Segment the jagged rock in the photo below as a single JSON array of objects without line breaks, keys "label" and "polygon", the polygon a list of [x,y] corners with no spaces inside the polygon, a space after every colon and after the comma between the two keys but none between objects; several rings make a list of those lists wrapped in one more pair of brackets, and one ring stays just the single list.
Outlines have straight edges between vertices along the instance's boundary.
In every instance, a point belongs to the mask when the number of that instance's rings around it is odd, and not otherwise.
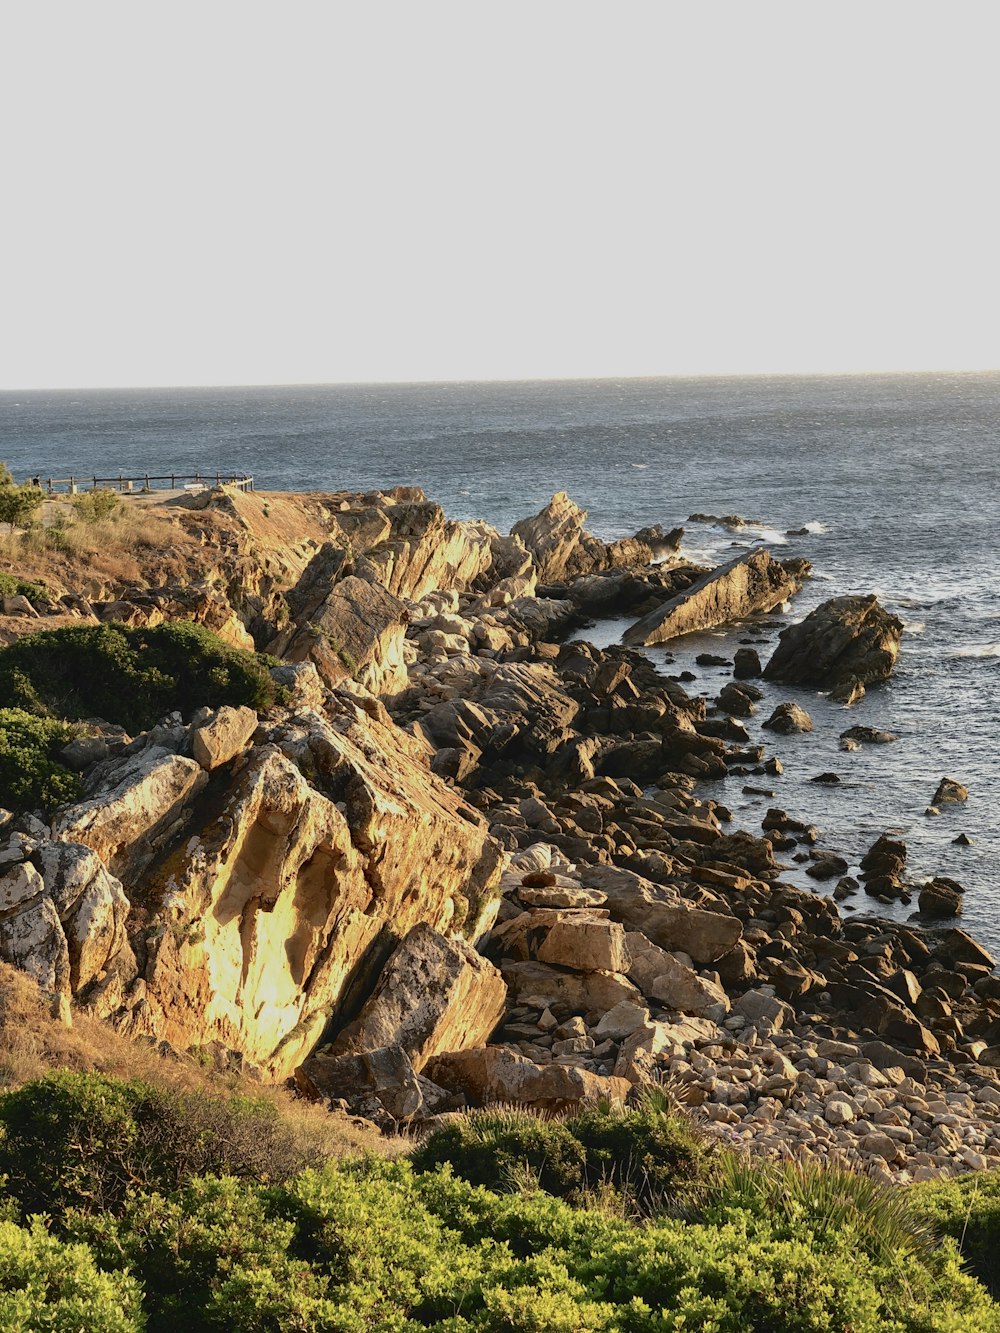
[{"label": "jagged rock", "polygon": [[721,690],[716,701],[717,705],[728,714],[740,717],[750,717],[756,712],[755,703],[747,690],[731,682]]},{"label": "jagged rock", "polygon": [[790,1005],[762,990],[750,989],[733,1006],[733,1013],[746,1019],[748,1023],[771,1030],[782,1028],[785,1024],[794,1021],[794,1012]]},{"label": "jagged rock", "polygon": [[128,886],[135,882],[163,844],[179,829],[193,801],[209,779],[199,764],[155,744],[120,761],[109,774],[107,784],[85,801],[61,810],[52,821],[53,836],[64,841],[81,843],[95,851],[110,871]]},{"label": "jagged rock", "polygon": [[744,618],[754,613],[770,611],[792,596],[800,588],[803,574],[808,571],[808,562],[804,562],[804,569],[792,568],[774,560],[766,550],[759,550],[739,557],[700,578],[686,590],[628,628],[622,637],[626,643],[650,645],[664,642],[681,634],[710,628]]},{"label": "jagged rock", "polygon": [[892,673],[898,655],[903,627],[899,619],[885,611],[875,596],[840,596],[829,600],[813,611],[801,623],[787,627],[780,633],[778,646],[764,670],[765,678],[788,683],[811,685],[831,691],[831,698],[845,702],[861,687],[887,679]]},{"label": "jagged rock", "polygon": [[65,842],[42,843],[34,855],[41,873],[45,891],[53,900],[66,941],[70,966],[70,987],[78,995],[90,984],[100,979],[116,957],[122,955],[130,972],[134,971],[134,962],[126,932],[130,903],[119,880],[110,874],[96,853],[87,846]]},{"label": "jagged rock", "polygon": [[363,994],[398,939],[419,922],[476,939],[495,917],[501,854],[478,816],[421,765],[417,744],[379,715],[377,700],[342,696],[335,722],[305,712],[270,730],[268,743],[253,750],[205,826],[187,826],[176,852],[143,887],[144,900],[153,905],[154,927],[146,942],[144,1008],[121,1015],[126,1028],[138,1026],[182,1049],[215,1041],[241,1051],[276,1077],[287,1075],[313,1045],[348,984]]},{"label": "jagged rock", "polygon": [[295,1081],[308,1095],[355,1102],[364,1097],[375,1097],[396,1121],[405,1122],[421,1112],[424,1099],[419,1081],[407,1052],[397,1044],[357,1053],[336,1054],[331,1051],[319,1052],[295,1072]]},{"label": "jagged rock", "polygon": [[918,899],[918,908],[921,915],[930,918],[943,919],[960,915],[962,911],[963,888],[956,881],[943,877],[934,877],[921,888]]},{"label": "jagged rock", "polygon": [[510,535],[520,539],[533,556],[540,582],[549,583],[577,575],[590,574],[608,569],[645,566],[654,558],[654,550],[666,549],[671,539],[658,530],[645,533],[652,541],[643,540],[639,533],[635,537],[607,544],[587,533],[583,526],[588,514],[574,503],[565,492],[557,492],[538,515],[515,522]]},{"label": "jagged rock", "polygon": [[691,907],[666,890],[629,871],[606,866],[588,866],[580,869],[580,879],[584,887],[594,888],[606,894],[608,907],[613,917],[621,921],[629,931],[639,932],[664,950],[685,952],[700,966],[713,962],[731,949],[742,934],[742,924],[737,917]]},{"label": "jagged rock", "polygon": [[293,662],[311,661],[325,685],[332,687],[349,678],[354,678],[378,695],[394,695],[404,687],[407,675],[403,651],[408,614],[400,599],[378,583],[349,575],[334,584],[325,598],[308,619],[293,626],[270,645],[269,652]]},{"label": "jagged rock", "polygon": [[554,1063],[541,1066],[507,1047],[489,1046],[482,1049],[440,1056],[427,1066],[428,1077],[446,1089],[463,1092],[473,1105],[483,1105],[495,1102],[529,1106],[542,1110],[555,1112],[573,1109],[582,1103],[603,1100],[611,1102],[624,1101],[631,1087],[625,1079],[598,1075],[578,1066]]},{"label": "jagged rock", "polygon": [[776,706],[771,716],[761,725],[766,729],[785,735],[796,733],[809,732],[813,730],[813,723],[809,714],[794,702],[784,702]]},{"label": "jagged rock", "polygon": [[599,1042],[605,1039],[619,1041],[630,1036],[649,1022],[649,1009],[628,1001],[622,1001],[606,1014],[593,1029],[593,1037]]},{"label": "jagged rock", "polygon": [[968,797],[968,788],[962,784],[950,778],[944,778],[940,782],[932,799],[931,805],[938,806],[948,803],[960,803],[966,801]]},{"label": "jagged rock", "polygon": [[395,1046],[404,1050],[418,1073],[433,1055],[484,1045],[503,1015],[507,988],[496,968],[462,940],[450,940],[424,922],[413,927],[385,965],[375,990],[356,1019],[341,1032],[326,1055]]},{"label": "jagged rock", "polygon": [[245,707],[222,706],[208,719],[192,729],[192,751],[194,759],[208,772],[229,762],[246,748],[258,726],[258,719],[255,710]]}]

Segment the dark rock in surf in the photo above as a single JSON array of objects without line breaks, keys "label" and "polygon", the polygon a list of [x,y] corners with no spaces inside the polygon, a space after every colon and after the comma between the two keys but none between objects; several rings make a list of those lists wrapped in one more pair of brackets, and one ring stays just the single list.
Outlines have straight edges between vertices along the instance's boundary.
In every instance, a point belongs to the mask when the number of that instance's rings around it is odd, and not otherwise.
[{"label": "dark rock in surf", "polygon": [[802,622],[782,630],[777,648],[764,670],[765,678],[793,684],[807,684],[830,690],[832,700],[851,703],[862,695],[866,685],[886,680],[892,674],[898,655],[903,627],[902,622],[882,608],[875,595],[838,597],[829,600],[813,611]]}]

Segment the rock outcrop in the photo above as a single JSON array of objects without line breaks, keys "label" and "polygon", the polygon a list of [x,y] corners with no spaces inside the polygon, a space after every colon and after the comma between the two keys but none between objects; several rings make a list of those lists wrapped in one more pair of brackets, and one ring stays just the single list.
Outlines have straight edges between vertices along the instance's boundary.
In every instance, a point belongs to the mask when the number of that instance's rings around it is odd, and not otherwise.
[{"label": "rock outcrop", "polygon": [[709,572],[676,597],[645,616],[624,632],[623,639],[628,644],[651,645],[665,642],[679,635],[737,621],[757,613],[771,611],[797,592],[809,568],[807,561],[779,563],[765,550],[758,550],[739,557]]},{"label": "rock outcrop", "polygon": [[782,631],[779,644],[764,670],[766,679],[813,686],[830,691],[833,700],[849,702],[863,694],[865,686],[888,679],[894,668],[900,647],[903,623],[883,608],[875,596],[834,597],[814,610],[801,622]]}]

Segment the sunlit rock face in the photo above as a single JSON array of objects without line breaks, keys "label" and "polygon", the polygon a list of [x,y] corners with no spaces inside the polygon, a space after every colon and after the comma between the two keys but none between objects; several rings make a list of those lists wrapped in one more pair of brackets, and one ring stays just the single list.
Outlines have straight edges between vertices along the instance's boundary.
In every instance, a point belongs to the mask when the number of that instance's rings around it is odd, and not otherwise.
[{"label": "sunlit rock face", "polygon": [[291,1072],[317,1040],[348,988],[364,994],[394,943],[420,921],[444,932],[475,931],[474,919],[499,878],[501,854],[477,816],[424,768],[399,732],[361,712],[346,712],[334,722],[308,712],[271,731],[269,743],[253,749],[219,802],[219,811],[160,866],[158,885],[145,887],[155,897],[140,998],[123,1016],[126,1027],[150,1032],[182,1048],[214,1042],[239,1051],[277,1077]]}]

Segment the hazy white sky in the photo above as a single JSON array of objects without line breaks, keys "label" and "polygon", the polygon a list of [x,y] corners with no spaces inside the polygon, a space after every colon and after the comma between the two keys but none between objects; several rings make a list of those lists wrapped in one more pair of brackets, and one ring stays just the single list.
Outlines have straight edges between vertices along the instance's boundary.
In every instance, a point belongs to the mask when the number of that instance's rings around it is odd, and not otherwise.
[{"label": "hazy white sky", "polygon": [[994,1],[735,1],[411,0],[407,3],[324,0],[8,0],[0,20],[4,274],[0,320],[0,388],[1000,367],[1000,278],[998,274],[998,7]]}]

